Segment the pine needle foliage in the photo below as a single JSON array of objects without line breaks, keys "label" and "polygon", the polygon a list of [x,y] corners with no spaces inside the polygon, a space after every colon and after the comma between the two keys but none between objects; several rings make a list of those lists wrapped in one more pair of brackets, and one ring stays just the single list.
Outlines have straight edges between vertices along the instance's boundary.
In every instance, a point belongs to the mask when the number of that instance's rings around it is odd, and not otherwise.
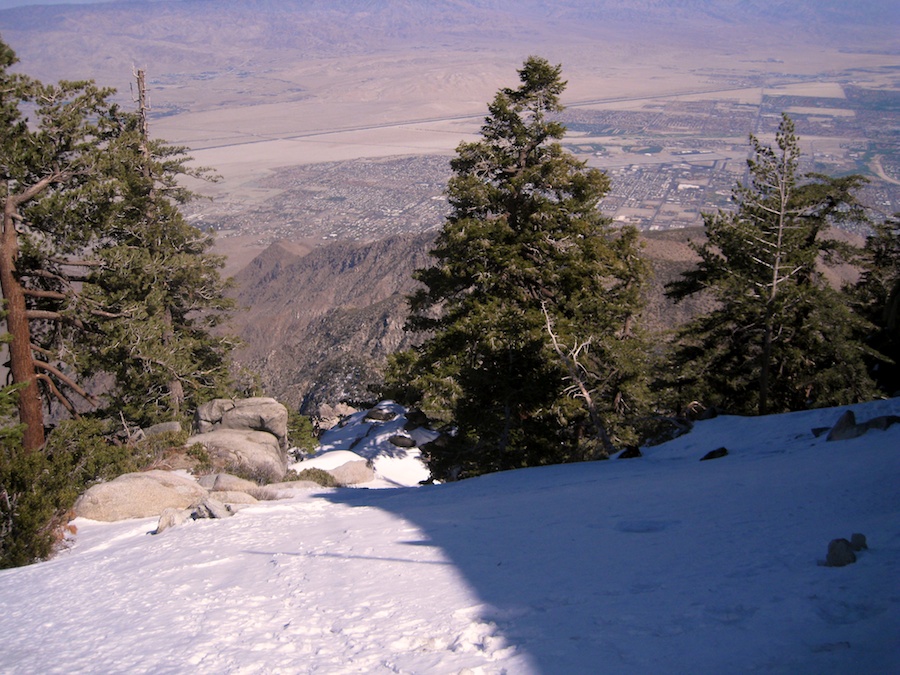
[{"label": "pine needle foliage", "polygon": [[[432,452],[431,467],[437,477],[458,477],[511,468],[602,457],[613,451],[613,443],[629,436],[628,415],[637,412],[644,402],[643,342],[635,320],[642,307],[647,267],[640,253],[635,229],[616,229],[597,207],[609,188],[607,175],[582,163],[560,146],[566,130],[553,116],[563,109],[558,99],[565,87],[560,68],[538,57],[529,57],[519,72],[520,87],[501,89],[489,106],[479,140],[458,146],[447,191],[452,210],[431,253],[436,264],[415,272],[423,287],[411,297],[408,328],[429,336],[414,354],[395,358],[395,389],[418,394],[429,413],[448,420],[457,431],[450,445]],[[579,372],[596,402],[594,415],[571,387],[571,371],[553,346],[547,326],[568,351],[578,348]]]},{"label": "pine needle foliage", "polygon": [[825,280],[820,266],[852,257],[853,250],[827,236],[830,226],[842,220],[865,221],[865,214],[852,193],[864,181],[859,175],[834,178],[816,174],[798,176],[800,150],[792,120],[784,114],[773,147],[750,135],[749,183],[734,188],[735,211],[705,215],[706,242],[694,247],[701,259],[696,267],[666,289],[675,301],[699,292],[710,293],[719,306],[681,329],[673,351],[674,385],[682,406],[694,400],[740,414],[763,414],[850,403],[870,398],[876,390],[864,367],[867,350],[861,339],[868,327],[865,321],[851,311],[847,298]]}]

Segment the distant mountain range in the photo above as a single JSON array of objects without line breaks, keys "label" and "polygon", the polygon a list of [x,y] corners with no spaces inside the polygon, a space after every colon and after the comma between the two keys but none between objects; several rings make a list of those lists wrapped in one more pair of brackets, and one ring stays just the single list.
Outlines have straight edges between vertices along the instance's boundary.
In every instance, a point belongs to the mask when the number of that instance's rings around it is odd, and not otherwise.
[{"label": "distant mountain range", "polygon": [[900,23],[900,10],[895,0],[577,0],[132,0],[83,4],[32,4],[0,10],[0,33],[32,67],[28,71],[45,78],[93,77],[120,64],[153,63],[157,72],[176,70],[195,72],[226,66],[236,68],[249,61],[279,63],[287,55],[298,57],[371,53],[401,45],[426,49],[483,45],[511,41],[537,46],[566,38],[613,40],[620,36],[644,39],[649,50],[661,41],[675,41],[687,45],[721,39],[727,46],[729,36],[754,32],[763,37],[790,40],[794,43],[860,49],[897,49],[896,28]]}]

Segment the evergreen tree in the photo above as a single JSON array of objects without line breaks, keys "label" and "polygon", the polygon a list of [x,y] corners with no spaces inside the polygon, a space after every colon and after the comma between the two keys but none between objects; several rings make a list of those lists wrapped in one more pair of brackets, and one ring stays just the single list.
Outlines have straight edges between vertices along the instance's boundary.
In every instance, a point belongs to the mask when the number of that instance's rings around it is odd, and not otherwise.
[{"label": "evergreen tree", "polygon": [[668,287],[668,294],[677,300],[701,291],[709,291],[719,304],[715,310],[692,321],[680,332],[673,357],[681,375],[678,384],[682,398],[694,399],[738,413],[769,413],[853,402],[871,397],[874,388],[864,366],[864,348],[860,341],[865,324],[852,313],[844,296],[825,281],[818,266],[846,253],[848,248],[825,236],[831,224],[842,219],[865,219],[852,193],[863,180],[857,176],[837,178],[811,174],[798,183],[797,169],[800,152],[792,121],[784,115],[772,148],[750,135],[752,156],[748,161],[750,183],[736,187],[732,197],[738,209],[704,216],[707,240],[694,248],[702,259],[696,268]]},{"label": "evergreen tree", "polygon": [[57,401],[74,415],[77,409],[71,392],[96,407],[102,402],[86,384],[94,374],[112,374],[118,379],[109,402],[143,422],[178,414],[185,396],[213,395],[224,377],[227,344],[207,331],[225,305],[218,273],[220,261],[207,253],[210,239],[185,223],[177,207],[186,195],[174,182],[185,171],[182,150],[149,141],[139,114],[125,113],[109,101],[112,91],[84,82],[47,85],[8,71],[16,56],[0,41],[0,112],[4,123],[0,146],[0,198],[5,206],[0,244],[0,283],[7,302],[12,381],[19,385],[19,420],[25,425],[23,446],[34,451],[44,444],[44,402]]},{"label": "evergreen tree", "polygon": [[[127,117],[120,133],[110,148],[108,170],[117,177],[117,199],[95,257],[102,263],[91,272],[82,301],[104,307],[107,315],[97,329],[84,335],[76,347],[83,374],[105,372],[115,374],[116,384],[108,398],[117,411],[124,411],[127,418],[142,425],[177,418],[186,408],[193,408],[211,397],[226,395],[229,383],[228,358],[235,338],[213,334],[234,303],[225,296],[226,284],[218,274],[225,260],[209,253],[213,238],[186,222],[179,207],[196,196],[178,183],[184,175],[207,178],[205,171],[188,169],[184,149],[149,139],[145,108],[142,104],[138,114]],[[136,72],[143,101],[143,71]]]},{"label": "evergreen tree", "polygon": [[[56,349],[62,332],[79,326],[83,319],[70,310],[69,302],[87,264],[81,255],[90,251],[112,201],[110,184],[97,169],[117,125],[117,109],[107,101],[111,92],[85,82],[64,82],[50,86],[8,71],[17,60],[12,50],[0,40],[0,175],[0,198],[4,207],[0,246],[0,288],[7,303],[7,325],[10,336],[10,371],[13,383],[20,385],[18,406],[20,422],[24,425],[23,445],[31,451],[43,446],[44,432],[41,384],[45,393],[72,407],[63,389],[67,387],[87,399],[91,397],[73,379]],[[89,308],[89,315],[100,310]]]},{"label": "evergreen tree", "polygon": [[897,215],[885,222],[873,225],[873,234],[867,238],[862,260],[863,273],[853,292],[858,311],[875,326],[867,344],[888,359],[874,359],[870,361],[873,377],[887,395],[896,395],[900,390],[900,220]]},{"label": "evergreen tree", "polygon": [[641,308],[646,266],[638,252],[637,233],[632,229],[614,230],[597,205],[608,189],[608,177],[565,152],[559,143],[566,129],[550,117],[562,109],[558,99],[565,86],[560,67],[531,56],[520,71],[520,87],[500,90],[491,104],[479,141],[458,146],[447,191],[452,209],[432,251],[435,265],[415,272],[423,288],[411,297],[410,329],[429,334],[412,359],[408,354],[394,361],[412,376],[411,384],[429,410],[442,412],[459,429],[452,446],[432,454],[432,471],[440,477],[459,476],[517,467],[606,456],[628,432],[625,418],[643,404],[643,345],[634,320]]}]

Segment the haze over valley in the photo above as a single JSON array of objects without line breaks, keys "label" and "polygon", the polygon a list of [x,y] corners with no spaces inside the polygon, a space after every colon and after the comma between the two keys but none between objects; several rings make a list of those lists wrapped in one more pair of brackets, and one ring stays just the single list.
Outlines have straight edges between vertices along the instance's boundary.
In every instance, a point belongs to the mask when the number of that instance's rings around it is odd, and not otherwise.
[{"label": "haze over valley", "polygon": [[[209,198],[188,207],[192,222],[217,231],[217,250],[228,256],[227,274],[239,274],[238,299],[247,308],[236,324],[250,343],[242,358],[280,397],[299,406],[317,382],[331,397],[364,393],[341,389],[358,368],[345,358],[349,352],[377,357],[402,343],[403,296],[412,285],[408,277],[448,210],[443,194],[455,146],[476,137],[490,101],[498,88],[516,85],[516,70],[530,53],[563,65],[567,149],[610,174],[611,191],[601,205],[606,214],[647,231],[692,228],[702,224],[701,212],[727,206],[731,187],[745,175],[749,132],[770,140],[783,111],[794,117],[804,152],[805,170],[830,174],[863,173],[870,181],[860,198],[881,217],[900,210],[900,49],[895,38],[900,17],[895,1],[802,0],[795,2],[632,0],[471,0],[462,2],[413,0],[303,0],[287,1],[138,0],[81,4],[0,3],[0,35],[17,53],[22,71],[46,81],[89,78],[117,88],[122,105],[132,106],[132,67],[145,68],[150,92],[152,136],[187,146],[197,164],[212,167],[222,180],[191,186]],[[673,275],[689,258],[685,235],[655,236],[650,251]],[[311,344],[330,358],[297,374]],[[323,384],[323,373],[337,369],[333,383]],[[342,286],[346,293],[327,293],[329,286]]]}]

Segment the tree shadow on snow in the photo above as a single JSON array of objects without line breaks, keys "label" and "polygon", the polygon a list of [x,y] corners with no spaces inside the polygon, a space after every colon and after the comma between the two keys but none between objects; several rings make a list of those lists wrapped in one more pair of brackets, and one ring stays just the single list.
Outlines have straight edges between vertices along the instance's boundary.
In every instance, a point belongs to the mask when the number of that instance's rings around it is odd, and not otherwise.
[{"label": "tree shadow on snow", "polygon": [[[415,525],[421,534],[391,544],[438,547],[483,601],[466,615],[472,622],[491,626],[504,640],[497,640],[497,649],[514,646],[518,654],[529,656],[538,673],[565,673],[584,672],[587,665],[609,663],[611,644],[604,628],[613,618],[605,615],[603,597],[610,593],[621,595],[621,579],[597,583],[603,575],[600,523],[588,503],[583,513],[561,512],[558,491],[542,490],[539,484],[526,480],[509,482],[509,475],[495,474],[450,484],[401,489],[341,489],[322,495],[326,500],[355,507],[375,507],[394,514]],[[571,469],[566,469],[565,479],[573,484],[593,482],[572,477]],[[542,483],[554,467],[542,468]],[[492,490],[495,482],[502,490]]]}]

